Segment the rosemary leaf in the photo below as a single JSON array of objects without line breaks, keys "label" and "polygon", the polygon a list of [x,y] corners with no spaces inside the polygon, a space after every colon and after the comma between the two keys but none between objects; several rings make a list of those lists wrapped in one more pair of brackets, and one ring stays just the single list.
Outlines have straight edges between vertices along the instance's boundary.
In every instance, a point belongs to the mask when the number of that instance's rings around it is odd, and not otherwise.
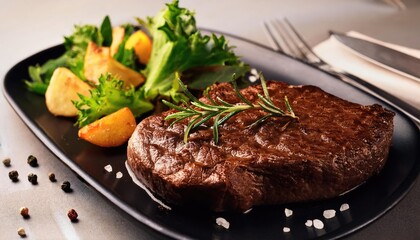
[{"label": "rosemary leaf", "polygon": [[219,119],[221,115],[219,115],[221,114],[217,115],[214,121],[213,128],[213,135],[214,141],[216,145],[218,144],[219,136],[218,132],[219,133],[218,129],[219,125],[219,123],[218,125]]},{"label": "rosemary leaf", "polygon": [[201,120],[194,125],[192,129],[196,128],[208,121],[213,117],[217,115],[217,112],[213,112],[215,113],[212,113],[203,118],[201,119],[203,120]]},{"label": "rosemary leaf", "polygon": [[211,98],[209,94],[209,89],[211,88],[207,88],[203,91],[205,92],[203,93],[206,98],[214,105],[217,105],[217,103]]},{"label": "rosemary leaf", "polygon": [[273,105],[274,105],[270,98],[268,90],[264,76],[261,73],[260,75],[262,88],[264,93],[265,98]]},{"label": "rosemary leaf", "polygon": [[235,111],[231,112],[223,117],[223,118],[218,121],[218,125],[222,125],[223,124],[229,119],[233,116],[240,112],[241,111]]},{"label": "rosemary leaf", "polygon": [[295,115],[291,106],[288,100],[287,96],[284,96],[285,105],[286,107],[288,112],[294,117]]},{"label": "rosemary leaf", "polygon": [[241,100],[242,101],[248,105],[251,106],[253,106],[253,104],[242,95],[239,90],[237,85],[236,81],[233,81],[231,82],[236,94],[237,94],[237,95]]},{"label": "rosemary leaf", "polygon": [[260,102],[257,104],[261,107],[260,108],[269,113],[275,114],[272,116],[282,116],[286,114],[284,112],[280,112],[276,109],[272,108],[271,107],[266,105],[261,102]]},{"label": "rosemary leaf", "polygon": [[216,111],[220,108],[217,107],[202,103],[203,102],[191,102],[191,104],[201,109],[209,111]]},{"label": "rosemary leaf", "polygon": [[175,113],[174,113],[165,117],[165,120],[176,119],[180,118],[184,118],[184,116],[189,117],[193,117],[191,116],[199,115],[193,112],[177,112]]},{"label": "rosemary leaf", "polygon": [[224,106],[229,107],[234,107],[234,104],[231,104],[225,101],[218,97],[216,97],[218,101],[224,105]]},{"label": "rosemary leaf", "polygon": [[278,109],[277,108],[271,101],[260,94],[258,93],[257,95],[260,100],[266,105],[274,109]]},{"label": "rosemary leaf", "polygon": [[189,122],[186,129],[184,133],[184,143],[187,143],[188,141],[188,139],[189,133],[193,126],[200,120],[200,116],[196,116],[193,120]]},{"label": "rosemary leaf", "polygon": [[267,119],[268,118],[273,116],[273,114],[271,113],[269,113],[260,118],[256,121],[254,122],[250,125],[247,127],[251,128],[261,123]]},{"label": "rosemary leaf", "polygon": [[[180,117],[173,121],[172,120],[171,124],[168,126],[171,127],[175,124],[187,118],[192,117],[187,115],[186,115],[181,117]],[[168,120],[166,117],[165,120]]]},{"label": "rosemary leaf", "polygon": [[180,106],[174,104],[165,100],[166,99],[162,99],[162,102],[169,107],[176,110],[181,111],[187,111],[187,109]]}]

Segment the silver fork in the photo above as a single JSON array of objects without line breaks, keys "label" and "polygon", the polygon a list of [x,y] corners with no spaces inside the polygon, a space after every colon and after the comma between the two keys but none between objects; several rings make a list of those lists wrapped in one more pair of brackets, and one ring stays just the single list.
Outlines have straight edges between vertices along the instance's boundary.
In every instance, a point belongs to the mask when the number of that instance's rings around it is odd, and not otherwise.
[{"label": "silver fork", "polygon": [[314,65],[320,66],[326,63],[315,54],[307,43],[286,18],[285,17],[282,21],[277,19],[268,22],[264,22],[264,26],[269,36],[269,38],[275,46],[274,49],[279,52],[304,61]]},{"label": "silver fork", "polygon": [[278,52],[292,57],[299,60],[303,61],[320,69],[357,88],[367,93],[372,95],[399,110],[409,117],[420,127],[420,111],[393,95],[355,76],[345,72],[330,65],[324,61],[313,51],[309,45],[288,20],[285,18],[281,20],[276,19],[272,21],[264,22],[264,28],[270,40],[274,46],[273,49]]}]

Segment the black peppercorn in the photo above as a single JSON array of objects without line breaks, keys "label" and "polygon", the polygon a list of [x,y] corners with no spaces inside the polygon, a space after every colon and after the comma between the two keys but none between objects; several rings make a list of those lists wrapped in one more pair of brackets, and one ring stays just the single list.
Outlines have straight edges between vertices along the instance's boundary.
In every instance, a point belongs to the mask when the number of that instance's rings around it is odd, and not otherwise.
[{"label": "black peppercorn", "polygon": [[33,167],[37,167],[38,165],[37,158],[35,156],[31,155],[29,155],[27,161],[28,164]]},{"label": "black peppercorn", "polygon": [[37,183],[37,175],[32,173],[31,173],[29,174],[28,175],[28,181],[32,183],[34,185],[38,184]]},{"label": "black peppercorn", "polygon": [[2,161],[4,165],[4,166],[9,167],[11,166],[11,159],[9,158],[7,158]]},{"label": "black peppercorn", "polygon": [[70,182],[66,181],[65,181],[61,184],[61,188],[63,191],[69,193],[67,192],[71,192],[71,186]]},{"label": "black peppercorn", "polygon": [[9,172],[9,177],[13,182],[17,182],[19,180],[18,177],[19,175],[17,171],[15,170]]},{"label": "black peppercorn", "polygon": [[52,182],[56,182],[55,174],[53,173],[49,173],[48,176],[49,180]]}]

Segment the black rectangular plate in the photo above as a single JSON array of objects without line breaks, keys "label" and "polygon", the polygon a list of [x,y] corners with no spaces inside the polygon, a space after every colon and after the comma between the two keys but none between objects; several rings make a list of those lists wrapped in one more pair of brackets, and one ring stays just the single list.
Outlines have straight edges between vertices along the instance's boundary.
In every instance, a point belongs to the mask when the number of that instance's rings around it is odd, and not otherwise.
[{"label": "black rectangular plate", "polygon": [[[168,211],[158,206],[143,190],[133,183],[125,167],[126,155],[126,146],[115,148],[100,148],[78,139],[77,134],[78,129],[74,125],[74,119],[54,117],[46,109],[44,97],[30,92],[26,89],[23,79],[28,79],[28,66],[43,63],[49,59],[59,57],[64,51],[63,45],[50,48],[31,56],[14,66],[7,74],[4,80],[3,91],[9,103],[26,124],[43,143],[62,161],[98,191],[112,202],[139,221],[169,237],[176,238],[220,239],[291,239],[336,238],[344,236],[372,222],[397,204],[409,190],[417,177],[420,169],[420,136],[418,128],[406,117],[395,109],[355,88],[340,81],[328,74],[296,60],[277,53],[267,48],[243,39],[224,33],[230,44],[236,46],[235,52],[254,68],[263,72],[267,79],[281,80],[290,84],[316,85],[324,90],[347,100],[367,105],[368,104],[378,103],[396,112],[394,134],[388,160],[382,172],[354,190],[336,198],[324,201],[276,206],[258,207],[246,214],[241,214],[202,212],[198,213],[183,209]],[[330,220],[324,220],[321,213],[326,209],[338,209],[342,203],[348,203],[350,207],[349,211],[339,212],[336,217]],[[306,219],[323,219],[325,225],[324,229],[316,230],[305,226]],[[224,229],[215,224],[216,217],[223,217],[230,222],[230,229]],[[285,218],[284,207],[294,209],[293,217]],[[113,167],[114,173],[108,173],[103,168],[110,163]],[[114,172],[121,171],[125,176],[116,180]],[[283,233],[283,226],[291,227],[291,232]]]}]

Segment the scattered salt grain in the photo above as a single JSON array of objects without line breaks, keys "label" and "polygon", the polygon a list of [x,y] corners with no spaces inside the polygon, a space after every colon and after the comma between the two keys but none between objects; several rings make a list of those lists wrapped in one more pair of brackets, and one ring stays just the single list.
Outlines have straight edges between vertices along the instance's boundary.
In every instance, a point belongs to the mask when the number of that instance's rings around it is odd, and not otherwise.
[{"label": "scattered salt grain", "polygon": [[288,227],[284,227],[283,230],[283,232],[287,233],[290,232],[290,228]]},{"label": "scattered salt grain", "polygon": [[256,82],[258,79],[258,77],[256,76],[251,75],[250,77],[249,75],[249,81],[252,82]]},{"label": "scattered salt grain", "polygon": [[229,229],[230,225],[230,223],[225,219],[221,217],[217,217],[219,218],[216,218],[216,224],[220,226],[221,226],[226,229]]},{"label": "scattered salt grain", "polygon": [[104,169],[108,172],[112,172],[113,169],[111,165],[109,164],[105,166]]},{"label": "scattered salt grain", "polygon": [[122,178],[123,175],[122,172],[121,173],[120,171],[116,173],[116,178],[118,179]]},{"label": "scattered salt grain", "polygon": [[257,76],[258,76],[258,72],[257,69],[253,68],[250,70],[250,72],[251,74]]},{"label": "scattered salt grain", "polygon": [[306,226],[308,227],[312,227],[313,223],[313,221],[311,220],[307,220],[305,223]]},{"label": "scattered salt grain", "polygon": [[317,219],[314,219],[313,222],[313,226],[317,229],[322,229],[324,228],[324,224],[321,220]]},{"label": "scattered salt grain", "polygon": [[327,210],[326,209],[323,213],[324,218],[329,219],[333,218],[334,216],[335,218],[336,211],[331,209]]},{"label": "scattered salt grain", "polygon": [[349,204],[345,203],[343,203],[340,207],[340,211],[342,212],[348,210],[349,208]]},{"label": "scattered salt grain", "polygon": [[287,217],[291,217],[289,216],[293,215],[293,211],[287,208],[285,208],[284,213],[285,211],[285,216]]},{"label": "scattered salt grain", "polygon": [[250,212],[251,210],[252,212],[252,208],[249,209],[243,212],[243,214],[246,214]]}]

